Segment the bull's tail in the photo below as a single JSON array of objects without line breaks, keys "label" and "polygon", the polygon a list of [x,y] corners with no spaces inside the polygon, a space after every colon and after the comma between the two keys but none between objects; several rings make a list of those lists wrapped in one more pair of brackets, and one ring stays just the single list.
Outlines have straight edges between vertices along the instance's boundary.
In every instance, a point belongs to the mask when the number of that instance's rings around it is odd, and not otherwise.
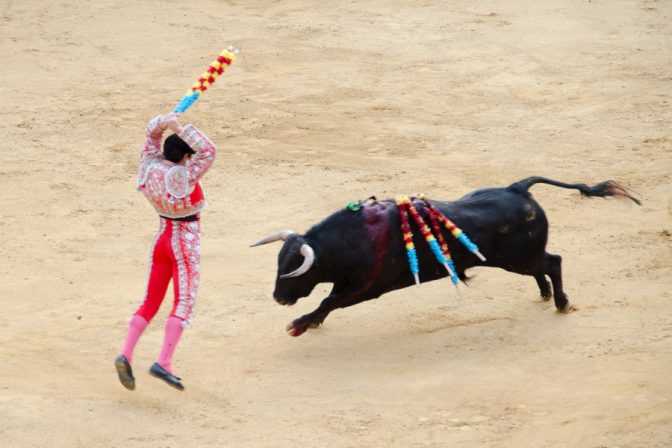
[{"label": "bull's tail", "polygon": [[611,180],[599,183],[591,187],[583,183],[569,184],[542,177],[536,176],[524,179],[509,186],[508,189],[519,194],[527,194],[530,187],[538,183],[543,183],[563,188],[579,190],[582,196],[591,197],[615,197],[621,199],[629,199],[641,206],[641,202],[633,196],[631,192],[617,182]]}]

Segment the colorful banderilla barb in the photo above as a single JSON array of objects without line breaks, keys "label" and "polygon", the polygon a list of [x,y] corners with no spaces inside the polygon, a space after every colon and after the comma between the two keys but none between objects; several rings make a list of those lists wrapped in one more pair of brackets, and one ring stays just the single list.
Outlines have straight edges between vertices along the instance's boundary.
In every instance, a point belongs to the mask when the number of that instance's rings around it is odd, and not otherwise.
[{"label": "colorful banderilla barb", "polygon": [[444,225],[452,234],[459,241],[470,251],[484,261],[485,259],[475,244],[451,221],[440,211],[430,204],[422,194],[417,196],[425,203],[434,232],[437,236],[435,237],[423,218],[418,212],[412,202],[412,198],[405,196],[398,196],[395,201],[400,212],[402,231],[410,267],[416,282],[419,286],[419,265],[413,242],[413,235],[409,223],[408,216],[409,212],[423,234],[438,262],[445,267],[453,283],[457,288],[459,281],[454,263],[450,255],[449,249],[440,229],[440,224]]},{"label": "colorful banderilla barb", "polygon": [[420,199],[424,201],[431,214],[434,214],[439,221],[448,229],[455,238],[462,243],[465,247],[482,261],[486,261],[486,259],[480,252],[478,246],[471,241],[463,231],[459,228],[440,211],[428,202],[424,197],[424,195],[420,195]]},{"label": "colorful banderilla barb", "polygon": [[399,209],[400,213],[402,232],[410,268],[415,280],[416,285],[420,285],[419,276],[419,265],[413,241],[413,235],[409,223],[407,205],[410,202],[408,198],[409,197],[401,196],[396,199],[396,203]]},{"label": "colorful banderilla barb", "polygon": [[447,267],[451,280],[456,287],[457,288],[459,281],[453,261],[451,257],[450,251],[441,231],[440,223],[435,210],[430,206],[428,208],[430,221],[431,221],[433,230],[436,235],[437,240],[446,259],[447,263]]},{"label": "colorful banderilla barb", "polygon": [[426,241],[430,247],[438,262],[444,266],[451,277],[455,285],[457,285],[457,277],[453,270],[451,270],[447,259],[439,244],[424,220],[417,211],[409,198],[405,196],[400,198],[397,202],[401,202],[402,206],[408,211],[420,229]]},{"label": "colorful banderilla barb", "polygon": [[173,112],[178,113],[184,112],[198,99],[201,94],[207,90],[210,86],[214,84],[219,75],[222,75],[226,69],[236,58],[240,51],[231,46],[222,51],[218,57],[208,68],[192,87],[185,95],[174,109]]}]

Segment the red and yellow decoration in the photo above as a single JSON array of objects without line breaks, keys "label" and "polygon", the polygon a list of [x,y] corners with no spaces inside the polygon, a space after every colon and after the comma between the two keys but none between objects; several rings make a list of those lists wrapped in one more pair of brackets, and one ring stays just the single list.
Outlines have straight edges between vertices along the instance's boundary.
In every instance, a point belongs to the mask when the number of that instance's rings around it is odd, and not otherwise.
[{"label": "red and yellow decoration", "polygon": [[[413,241],[413,234],[409,222],[409,213],[422,233],[438,262],[445,267],[453,283],[457,287],[459,280],[448,246],[441,231],[441,224],[470,251],[483,261],[486,261],[475,244],[450,220],[439,210],[426,200],[423,194],[416,197],[398,196],[395,201],[400,213],[402,232],[411,271],[415,279],[416,284],[420,285],[419,278],[419,265]],[[432,228],[431,230],[413,204],[413,199],[421,199],[427,209]]]},{"label": "red and yellow decoration", "polygon": [[239,50],[231,46],[222,51],[215,61],[214,60],[208,68],[187,92],[178,105],[174,108],[173,112],[181,113],[187,110],[199,97],[199,96],[215,83],[216,79],[229,67],[239,54]]},{"label": "red and yellow decoration", "polygon": [[396,198],[396,203],[399,209],[401,221],[402,232],[410,268],[415,280],[416,285],[420,285],[419,276],[419,265],[413,241],[413,234],[409,224],[408,213],[408,204],[410,204],[410,199],[406,196],[401,196]]}]

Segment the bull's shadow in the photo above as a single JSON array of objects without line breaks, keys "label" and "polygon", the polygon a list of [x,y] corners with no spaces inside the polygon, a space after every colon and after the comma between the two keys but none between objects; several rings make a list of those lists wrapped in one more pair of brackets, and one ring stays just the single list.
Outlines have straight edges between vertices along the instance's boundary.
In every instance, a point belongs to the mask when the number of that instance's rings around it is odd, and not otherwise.
[{"label": "bull's shadow", "polygon": [[[317,309],[291,322],[286,329],[291,336],[299,336],[309,328],[321,325],[330,312],[337,308],[344,308],[414,284],[414,276],[409,266],[399,210],[394,200],[373,201],[339,210],[301,235],[290,231],[282,231],[256,242],[252,247],[280,240],[285,241],[279,255],[274,297],[279,304],[292,305],[299,299],[308,296],[318,283],[333,283],[333,288]],[[475,266],[498,267],[511,272],[534,277],[544,301],[553,297],[557,310],[566,311],[570,305],[563,289],[561,257],[545,251],[548,235],[548,223],[545,213],[528,191],[533,184],[542,183],[580,191],[585,197],[616,197],[640,203],[626,188],[611,180],[590,187],[584,184],[568,184],[541,177],[530,177],[503,188],[490,188],[477,190],[456,201],[416,200],[413,204],[423,219],[429,223],[430,208],[434,207],[461,228],[479,248],[486,259],[482,260],[455,239],[447,229],[439,229],[452,256],[457,277],[462,281],[468,280],[464,271]],[[426,282],[446,277],[449,273],[435,260],[435,255],[425,242],[414,241],[419,267],[419,282]],[[414,234],[422,234],[416,223],[409,222]]]}]

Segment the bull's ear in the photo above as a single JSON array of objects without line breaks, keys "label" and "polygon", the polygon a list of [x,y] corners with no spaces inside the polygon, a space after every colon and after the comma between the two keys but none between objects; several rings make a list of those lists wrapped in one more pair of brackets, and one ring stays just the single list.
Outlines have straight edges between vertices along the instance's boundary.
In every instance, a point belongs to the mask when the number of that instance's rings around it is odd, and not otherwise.
[{"label": "bull's ear", "polygon": [[249,246],[252,247],[262,245],[281,240],[285,241],[289,235],[293,234],[294,232],[290,230],[283,230],[260,240]]},{"label": "bull's ear", "polygon": [[304,243],[301,247],[300,252],[304,257],[304,261],[301,266],[294,271],[287,274],[281,275],[280,278],[287,278],[296,277],[304,274],[310,269],[313,264],[315,260],[315,255],[313,249],[309,245]]}]

